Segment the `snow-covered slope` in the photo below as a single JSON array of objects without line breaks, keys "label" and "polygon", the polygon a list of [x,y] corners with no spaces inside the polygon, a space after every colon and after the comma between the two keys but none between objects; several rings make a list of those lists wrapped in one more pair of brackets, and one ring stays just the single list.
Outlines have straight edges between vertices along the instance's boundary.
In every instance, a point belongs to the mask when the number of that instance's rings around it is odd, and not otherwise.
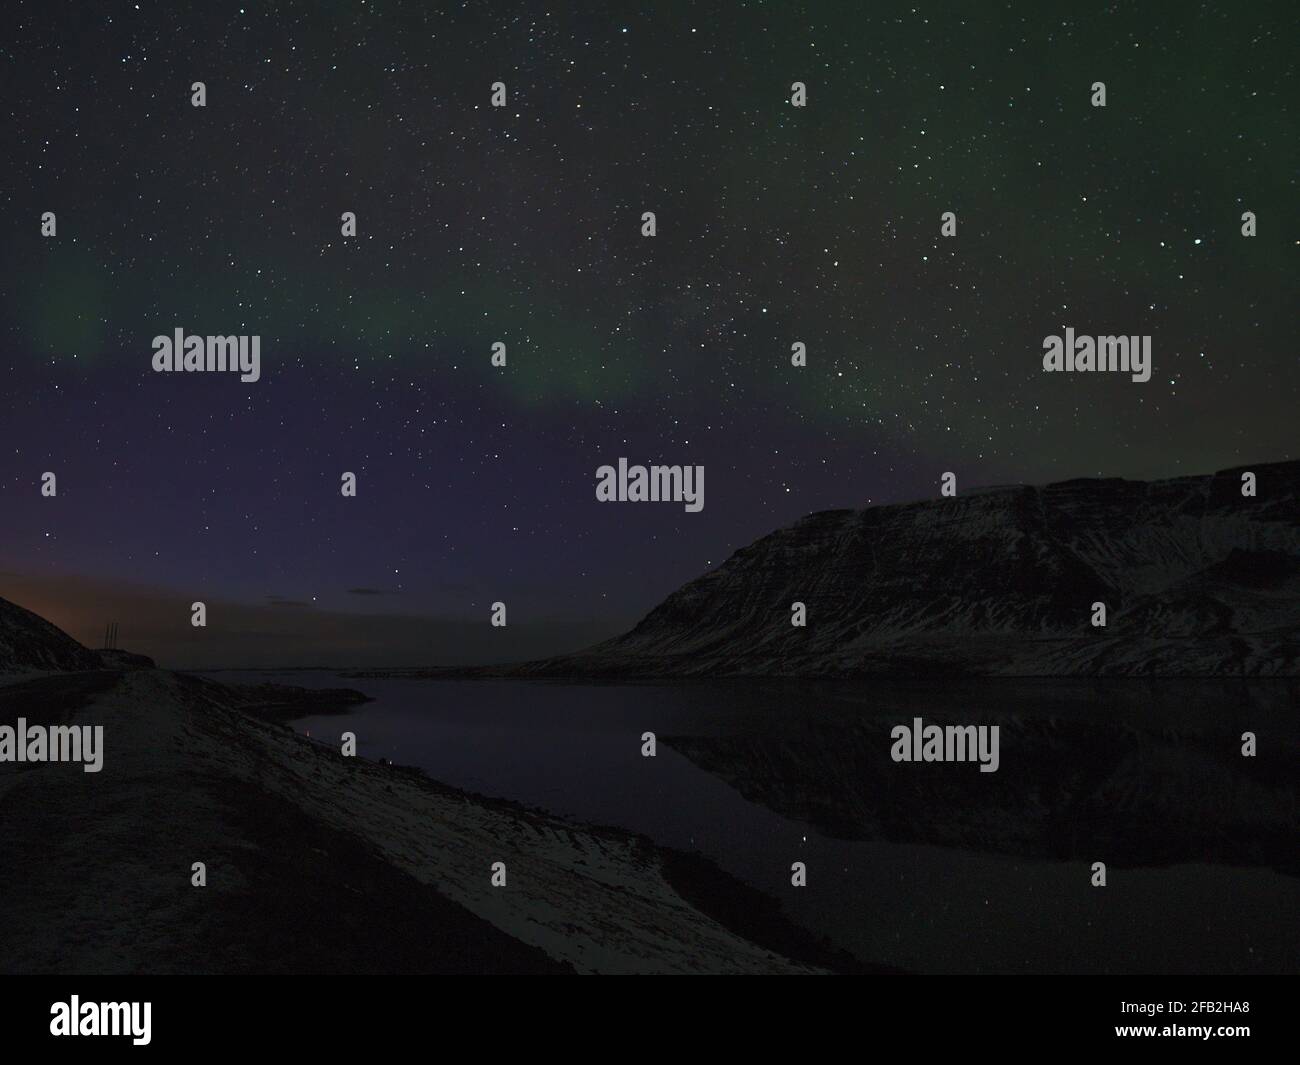
[{"label": "snow-covered slope", "polygon": [[71,671],[103,668],[99,656],[41,617],[4,599],[0,599],[0,675],[20,674],[45,671]]},{"label": "snow-covered slope", "polygon": [[[666,675],[819,675],[964,673],[1030,675],[1168,674],[1173,675],[1296,675],[1300,670],[1300,462],[1255,465],[1257,496],[1242,496],[1242,469],[1149,483],[1110,479],[988,489],[918,503],[816,513],[763,538],[668,597],[631,631],[582,653],[528,665],[526,672],[539,674]],[[806,603],[807,626],[791,626],[791,605]],[[1096,601],[1108,608],[1105,628],[1090,624]]]}]

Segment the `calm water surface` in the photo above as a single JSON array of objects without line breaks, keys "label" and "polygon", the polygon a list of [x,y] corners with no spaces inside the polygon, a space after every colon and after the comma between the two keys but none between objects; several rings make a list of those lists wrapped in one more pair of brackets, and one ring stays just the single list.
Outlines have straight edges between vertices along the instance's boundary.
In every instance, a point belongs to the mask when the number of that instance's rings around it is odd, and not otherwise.
[{"label": "calm water surface", "polygon": [[[567,817],[631,829],[669,846],[700,852],[741,878],[781,899],[792,918],[864,960],[920,971],[1293,972],[1300,957],[1300,881],[1297,877],[1296,776],[1300,744],[1295,685],[1188,682],[1153,688],[1141,683],[1032,682],[950,687],[799,682],[724,682],[683,685],[351,678],[307,671],[213,675],[227,682],[244,680],[359,689],[377,699],[346,714],[304,718],[293,727],[329,744],[351,730],[364,757],[421,767],[438,780],[482,794],[508,798]],[[928,724],[1000,724],[1001,768],[981,775],[975,764],[905,765],[889,760],[889,728],[918,716]],[[1256,760],[1240,757],[1241,732],[1255,731],[1262,751]],[[641,735],[649,730],[659,737],[657,758],[641,757]],[[1092,861],[1107,861],[1107,887],[1090,886]],[[808,887],[790,886],[790,864],[807,863]]]}]

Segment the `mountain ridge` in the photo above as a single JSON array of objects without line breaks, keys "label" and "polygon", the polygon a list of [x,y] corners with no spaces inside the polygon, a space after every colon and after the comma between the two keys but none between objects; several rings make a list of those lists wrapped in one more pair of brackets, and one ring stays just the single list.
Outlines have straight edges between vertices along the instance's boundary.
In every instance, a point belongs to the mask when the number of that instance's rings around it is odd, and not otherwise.
[{"label": "mountain ridge", "polygon": [[[1174,676],[1295,676],[1300,669],[1300,460],[1230,468],[1216,473],[1143,482],[1118,478],[1074,479],[1041,486],[994,486],[940,499],[815,512],[759,539],[671,594],[627,632],[583,651],[483,673],[586,677],[833,676],[952,673],[995,676],[1167,675]],[[791,625],[792,603],[806,603],[807,627]],[[1094,602],[1106,604],[1107,626],[1090,625]],[[1257,496],[1242,495],[1243,474],[1256,475]]]},{"label": "mountain ridge", "polygon": [[97,653],[87,648],[53,624],[39,615],[4,598],[0,598],[0,675],[32,672],[93,670],[103,668],[102,660]]}]

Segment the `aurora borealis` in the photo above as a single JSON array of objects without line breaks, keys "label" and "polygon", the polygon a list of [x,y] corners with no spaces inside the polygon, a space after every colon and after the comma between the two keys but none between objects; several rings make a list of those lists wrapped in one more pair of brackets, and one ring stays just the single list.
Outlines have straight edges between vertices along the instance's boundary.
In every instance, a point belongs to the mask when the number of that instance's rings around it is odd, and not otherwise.
[{"label": "aurora borealis", "polygon": [[[31,5],[14,16],[2,55],[7,76],[0,414],[0,591],[90,640],[109,615],[123,618],[123,644],[186,664],[455,661],[565,650],[625,626],[676,587],[762,534],[811,511],[933,496],[948,469],[966,486],[1087,476],[1163,477],[1296,457],[1295,90],[1285,5],[1168,11],[872,5],[521,5],[514,14],[379,3],[327,5],[329,11],[224,3],[197,10],[129,2],[55,13]],[[707,507],[601,508],[593,493],[596,467],[619,459],[707,467]],[[1042,373],[1042,339],[1065,329],[1152,337],[1152,380]],[[261,336],[262,378],[151,373],[150,338],[173,330]],[[224,618],[195,646],[185,608],[198,597],[224,606]],[[489,603],[511,603],[509,643],[486,630]],[[341,472],[357,473],[357,498],[339,497]],[[41,498],[42,472],[58,473],[58,498]],[[807,107],[790,106],[791,82],[807,83]],[[356,212],[357,237],[340,236],[342,212]],[[807,344],[807,367],[790,366],[791,343]],[[507,85],[508,107],[488,105],[495,81]],[[1242,211],[1258,216],[1258,236],[1241,236]],[[1107,107],[1089,105],[1093,82],[1107,84]],[[657,236],[641,236],[642,211],[656,212]],[[956,213],[956,236],[940,237],[943,211]],[[207,106],[191,107],[192,82],[205,83]],[[505,368],[488,362],[496,341],[509,349]],[[57,236],[40,234],[45,211],[57,215]]]}]

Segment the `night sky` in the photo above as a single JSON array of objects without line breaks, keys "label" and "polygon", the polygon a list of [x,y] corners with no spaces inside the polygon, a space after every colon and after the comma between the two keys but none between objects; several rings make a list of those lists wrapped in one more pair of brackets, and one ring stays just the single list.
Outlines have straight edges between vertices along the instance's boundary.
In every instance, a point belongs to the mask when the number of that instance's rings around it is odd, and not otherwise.
[{"label": "night sky", "polygon": [[[3,268],[0,273],[0,591],[94,644],[114,616],[124,645],[176,666],[500,661],[574,648],[627,627],[673,589],[758,537],[813,510],[935,497],[944,470],[966,487],[1087,476],[1166,477],[1297,456],[1294,5],[1081,5],[653,4],[467,4],[141,4],[20,5],[3,34]],[[1081,333],[1151,334],[1155,372],[1144,385],[1119,374],[1044,374],[1042,338],[1070,326]],[[706,466],[705,505],[597,503],[594,470],[617,459]],[[260,334],[262,375],[153,373],[151,339],[179,327],[196,334]],[[208,602],[208,629],[190,629],[190,601]],[[508,603],[508,629],[488,626],[492,601]],[[58,497],[40,497],[42,472],[58,474]],[[492,82],[506,82],[508,107],[490,107]],[[357,498],[340,496],[342,472],[358,474]],[[791,107],[791,82],[807,83],[808,106]],[[1258,237],[1241,236],[1242,211],[1257,213]],[[808,345],[807,368],[790,366],[792,342]],[[940,215],[957,212],[957,236],[940,237]],[[342,212],[357,213],[358,236],[340,236]],[[641,236],[641,212],[656,212],[658,236]],[[191,82],[206,83],[207,107],[191,107]],[[1107,107],[1090,106],[1092,82],[1106,83]],[[494,341],[507,344],[507,367],[489,365]],[[56,212],[57,237],[40,235],[43,211]]]}]

